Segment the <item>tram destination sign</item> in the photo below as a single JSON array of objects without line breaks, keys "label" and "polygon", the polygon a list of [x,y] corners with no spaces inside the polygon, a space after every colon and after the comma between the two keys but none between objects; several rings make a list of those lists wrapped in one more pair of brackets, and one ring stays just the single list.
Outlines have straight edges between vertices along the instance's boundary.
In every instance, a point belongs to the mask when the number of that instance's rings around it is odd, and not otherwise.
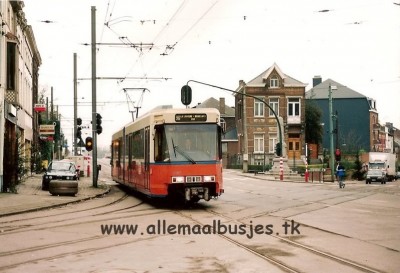
[{"label": "tram destination sign", "polygon": [[199,113],[197,114],[176,114],[175,117],[175,121],[178,122],[198,122],[203,121],[201,122],[207,121],[207,114]]}]

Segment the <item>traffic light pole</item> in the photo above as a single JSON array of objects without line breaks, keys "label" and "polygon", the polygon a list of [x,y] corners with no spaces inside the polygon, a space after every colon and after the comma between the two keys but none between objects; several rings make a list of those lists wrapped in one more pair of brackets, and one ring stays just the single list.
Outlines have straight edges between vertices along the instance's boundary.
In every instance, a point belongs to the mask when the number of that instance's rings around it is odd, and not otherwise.
[{"label": "traffic light pole", "polygon": [[97,114],[96,105],[97,101],[96,100],[96,7],[92,5],[91,10],[91,44],[92,66],[92,130],[93,146],[92,157],[93,171],[92,175],[93,181],[93,187],[97,187],[97,174],[98,176],[97,167],[97,138],[96,127],[97,129],[96,120],[96,112]]}]

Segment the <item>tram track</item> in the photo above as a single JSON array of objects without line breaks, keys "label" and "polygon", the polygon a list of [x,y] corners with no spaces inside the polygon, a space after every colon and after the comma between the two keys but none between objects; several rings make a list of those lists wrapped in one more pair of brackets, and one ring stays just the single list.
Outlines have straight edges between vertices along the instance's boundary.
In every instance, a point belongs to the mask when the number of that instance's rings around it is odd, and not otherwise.
[{"label": "tram track", "polygon": [[[361,272],[372,273],[377,273],[382,272],[376,269],[350,260],[318,249],[312,246],[301,243],[295,241],[279,235],[271,234],[270,236],[278,240],[283,243],[290,245],[290,246],[302,249],[312,254],[337,263],[357,270]],[[288,272],[303,272],[303,271],[293,267],[275,257],[268,255],[263,251],[258,250],[257,247],[253,247],[249,245],[243,243],[236,239],[224,234],[217,234],[218,236],[243,249],[271,263]],[[248,225],[242,220],[237,220],[220,213],[205,208],[201,210],[218,217],[225,219],[229,222],[235,222],[241,224]],[[174,212],[181,216],[196,223],[196,224],[204,226],[205,224],[191,216],[186,214],[183,212]],[[318,229],[319,231],[326,232],[333,234],[329,231]]]},{"label": "tram track", "polygon": [[[70,256],[99,251],[113,247],[118,247],[145,240],[150,240],[158,236],[149,236],[145,237],[141,236],[121,236],[113,237],[113,240],[109,240],[109,237],[103,234],[91,235],[86,233],[77,236],[81,238],[60,239],[54,242],[42,243],[38,240],[34,241],[32,245],[0,251],[0,271],[34,263],[59,259]],[[88,215],[81,215],[72,218],[51,220],[52,217],[58,217],[59,215],[53,215],[45,218],[50,220],[45,224],[30,226],[22,223],[22,227],[3,231],[0,236],[18,236],[28,232],[32,234],[39,231],[58,232],[59,228],[68,228],[88,225],[95,224],[98,226],[103,223],[121,219],[121,215],[116,213],[125,211],[130,213],[130,218],[161,214],[169,211],[158,209],[152,206],[146,207],[141,207],[146,203],[142,200],[138,199],[136,204],[103,212],[95,213]],[[121,198],[100,206],[89,209],[80,209],[79,213],[86,212],[96,209],[113,206],[122,202],[130,195],[124,194]],[[64,213],[60,214],[64,216],[78,213],[74,210],[73,212]],[[30,218],[27,220],[32,220],[35,218]],[[14,258],[19,256],[19,260]],[[21,218],[21,222],[25,220]]]},{"label": "tram track", "polygon": [[[110,208],[127,200],[127,199],[127,198],[132,196],[124,192],[123,195],[112,201],[88,208],[78,209],[75,205],[73,209],[66,211],[61,210],[67,206],[64,205],[52,210],[57,214],[35,215],[34,217],[22,218],[11,220],[6,219],[8,218],[3,218],[4,220],[0,222],[0,236],[14,233],[30,231],[35,231],[48,229],[49,227],[54,228],[62,226],[68,226],[77,224],[77,221],[82,224],[92,222],[87,220],[81,222],[80,220],[94,217],[107,215],[130,210],[131,209],[135,209],[145,204],[146,204],[143,200],[137,199],[137,203],[131,204],[127,206],[112,209],[105,211],[96,211],[106,208]],[[112,217],[110,218],[101,220],[112,220],[116,217]],[[24,215],[30,214],[32,212],[26,212]],[[128,202],[132,202],[133,199],[129,199]],[[89,214],[84,214],[88,212],[94,212]],[[53,218],[51,221],[46,220]],[[144,210],[148,210],[146,207]],[[97,199],[99,201],[103,201],[98,199]]]},{"label": "tram track", "polygon": [[[30,211],[26,211],[16,214],[3,216],[0,219],[6,219],[6,217],[19,215],[23,214],[28,215],[26,214],[31,214],[35,212],[43,211],[47,211],[61,208],[66,207],[70,205],[77,204],[81,203],[95,200],[99,200],[98,196],[89,200],[80,200],[78,201],[65,204],[61,204],[50,208],[45,208],[40,210]],[[81,209],[73,211],[59,213],[58,211],[57,215],[61,215],[76,214],[76,213],[99,209],[105,207],[122,202],[124,200],[129,196],[128,194],[124,194],[124,195],[113,201],[109,203],[89,208]],[[0,220],[0,225],[4,223],[14,223],[22,221],[32,220],[36,220],[48,218],[55,216],[52,214],[45,214],[47,215],[28,217],[21,219],[10,220],[6,220],[4,221]]]},{"label": "tram track", "polygon": [[[123,219],[136,219],[133,217],[156,216],[165,213],[173,213],[191,222],[204,226],[204,219],[211,219],[195,212],[204,212],[209,216],[221,218],[229,222],[248,225],[247,220],[256,217],[268,216],[271,212],[263,212],[236,219],[226,214],[215,211],[209,205],[196,204],[194,208],[187,209],[158,206],[139,198],[134,205],[130,199],[128,204],[123,203],[129,199],[130,194],[125,193],[118,198],[99,206],[71,211],[65,211],[59,214],[44,216],[40,219],[50,219],[47,226],[43,224],[32,226],[23,226],[25,220],[33,220],[38,218],[19,219],[8,222],[14,224],[21,223],[21,227],[3,232],[0,236],[11,234],[18,235],[18,233],[48,230],[58,232],[60,227],[71,227],[88,224],[96,224]],[[84,254],[136,243],[145,240],[149,240],[166,235],[128,237],[116,236],[110,241],[106,235],[96,235],[85,234],[83,238],[72,238],[60,241],[25,247],[7,251],[0,251],[0,259],[7,261],[1,269],[10,269],[38,262],[60,259],[73,255]],[[279,249],[285,249],[289,244],[291,249],[288,253],[294,252],[299,255],[294,249],[302,249],[301,253],[308,252],[307,256],[314,257],[319,260],[330,260],[329,264],[336,263],[339,268],[348,267],[348,271],[369,272],[382,272],[374,268],[346,258],[297,241],[295,237],[287,237],[271,234],[270,237],[276,239],[276,245],[280,245]],[[286,272],[311,272],[288,261],[283,257],[270,252],[263,246],[249,244],[231,235],[217,234],[217,236]],[[52,252],[54,250],[53,255],[39,255],[28,257],[30,253]],[[339,234],[334,234],[329,231],[305,225],[309,228],[335,235],[344,236]],[[51,221],[52,217],[61,216],[69,219],[57,219]],[[20,255],[24,259],[18,260],[13,258]],[[271,216],[281,219],[285,220],[285,217]],[[93,212],[85,216],[84,212]],[[124,214],[128,218],[122,218]]]},{"label": "tram track", "polygon": [[[55,260],[67,257],[71,255],[77,255],[99,251],[131,244],[137,242],[149,240],[153,239],[158,236],[136,238],[131,240],[125,240],[121,242],[117,243],[114,241],[99,247],[86,247],[85,245],[79,250],[78,245],[101,240],[107,240],[102,236],[93,236],[82,239],[65,241],[62,242],[21,249],[9,252],[0,252],[0,259],[5,258],[9,258],[15,255],[30,255],[30,258],[24,259],[23,261],[13,262],[7,262],[7,264],[3,264],[0,266],[0,270],[12,269],[24,265],[46,261]],[[36,256],[31,254],[36,253],[45,250],[53,250],[60,247],[65,247],[67,246],[74,249],[72,250],[64,251],[60,253],[51,255],[43,255],[42,257],[34,258]]]}]

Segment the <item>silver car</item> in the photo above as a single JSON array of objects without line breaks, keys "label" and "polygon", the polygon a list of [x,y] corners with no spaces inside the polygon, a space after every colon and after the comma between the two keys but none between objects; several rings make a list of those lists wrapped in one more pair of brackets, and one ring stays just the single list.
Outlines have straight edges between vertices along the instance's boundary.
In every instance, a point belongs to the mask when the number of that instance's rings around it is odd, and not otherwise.
[{"label": "silver car", "polygon": [[42,190],[49,190],[51,194],[70,194],[75,195],[78,190],[78,175],[76,167],[74,162],[66,161],[53,161],[49,166],[45,172],[42,179]]}]

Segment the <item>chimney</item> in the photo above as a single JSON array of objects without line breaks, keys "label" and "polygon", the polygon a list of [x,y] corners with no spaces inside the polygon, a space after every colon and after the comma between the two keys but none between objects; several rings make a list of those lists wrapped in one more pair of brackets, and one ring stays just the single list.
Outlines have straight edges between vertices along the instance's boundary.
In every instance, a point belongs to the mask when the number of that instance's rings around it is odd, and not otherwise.
[{"label": "chimney", "polygon": [[315,86],[320,84],[322,81],[322,80],[321,76],[314,76],[313,79],[313,87],[315,87]]},{"label": "chimney", "polygon": [[225,98],[221,97],[219,101],[219,110],[221,115],[224,114],[225,114]]}]

